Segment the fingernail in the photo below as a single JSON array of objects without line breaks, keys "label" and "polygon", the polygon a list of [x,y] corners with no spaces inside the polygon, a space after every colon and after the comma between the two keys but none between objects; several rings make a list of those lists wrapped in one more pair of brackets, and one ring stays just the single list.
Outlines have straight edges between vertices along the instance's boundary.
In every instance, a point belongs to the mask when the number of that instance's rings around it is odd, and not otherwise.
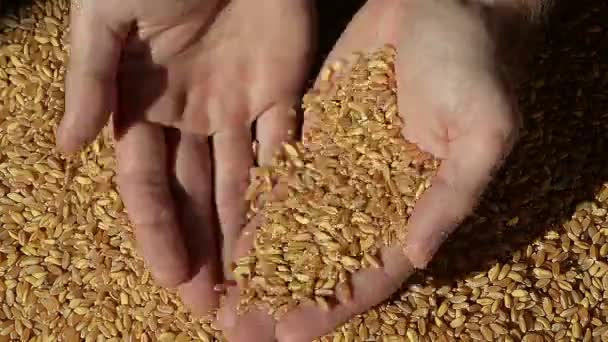
[{"label": "fingernail", "polygon": [[418,269],[425,269],[431,261],[433,257],[436,253],[441,245],[441,243],[436,242],[432,242],[423,246],[417,244],[409,247],[409,253],[407,253],[409,259],[413,266]]},{"label": "fingernail", "polygon": [[236,281],[232,280],[227,280],[223,283],[220,283],[215,285],[213,289],[215,292],[224,293],[226,292],[229,287],[233,287],[237,285]]},{"label": "fingernail", "polygon": [[223,330],[227,330],[233,328],[236,324],[236,319],[231,314],[227,313],[225,309],[221,308],[221,309],[217,311],[216,318],[217,325]]},{"label": "fingernail", "polygon": [[224,293],[226,290],[226,286],[223,284],[216,284],[213,288],[214,291],[220,293]]}]

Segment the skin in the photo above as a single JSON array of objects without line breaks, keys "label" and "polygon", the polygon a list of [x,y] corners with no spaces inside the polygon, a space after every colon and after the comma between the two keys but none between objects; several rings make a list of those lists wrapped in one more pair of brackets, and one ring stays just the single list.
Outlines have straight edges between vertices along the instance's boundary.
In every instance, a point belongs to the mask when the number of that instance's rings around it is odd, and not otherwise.
[{"label": "skin", "polygon": [[[241,198],[247,183],[247,170],[254,163],[250,148],[252,124],[260,144],[259,164],[267,162],[276,146],[296,123],[286,110],[294,104],[303,85],[311,53],[312,14],[309,0],[230,1],[210,0],[111,0],[82,2],[72,9],[72,57],[67,77],[66,112],[57,136],[59,148],[72,153],[94,138],[112,113],[119,167],[118,178],[120,190],[136,230],[138,246],[160,284],[177,287],[195,312],[204,312],[217,304],[217,294],[212,287],[223,280],[221,268],[228,269],[230,257],[248,253],[256,226],[254,219],[240,236],[246,205]],[[397,74],[400,110],[409,116],[404,136],[444,161],[433,186],[418,203],[408,227],[409,234],[405,245],[382,250],[383,269],[361,271],[353,278],[354,297],[323,313],[314,307],[299,307],[277,323],[261,312],[238,318],[234,312],[239,290],[231,287],[219,318],[231,341],[307,341],[328,332],[351,317],[388,298],[416,268],[425,268],[442,242],[472,210],[486,185],[516,140],[520,119],[512,101],[503,68],[507,56],[504,39],[514,17],[531,18],[540,1],[487,1],[490,11],[482,10],[478,3],[429,0],[371,0],[355,17],[329,57],[328,62],[356,51],[372,50],[388,42],[398,47]],[[314,117],[307,117],[305,126],[314,123]],[[279,22],[291,23],[276,30]]]},{"label": "skin", "polygon": [[[313,9],[310,1],[302,0],[253,2],[248,0],[106,0],[73,2],[71,14],[71,57],[66,82],[66,112],[57,133],[58,148],[72,154],[94,139],[112,115],[118,165],[117,179],[121,195],[134,225],[139,250],[160,285],[178,288],[184,300],[195,313],[205,313],[218,305],[219,295],[214,286],[225,281],[235,241],[246,222],[245,214],[247,207],[243,195],[248,184],[248,170],[256,163],[264,164],[270,160],[274,150],[296,126],[295,116],[288,111],[295,104],[304,85],[312,52]],[[258,160],[253,160],[252,135],[259,141]]]},{"label": "skin", "polygon": [[[373,50],[389,42],[397,48],[396,72],[400,113],[407,113],[407,124],[403,132],[404,137],[442,160],[442,164],[430,188],[417,203],[407,228],[408,232],[403,246],[392,246],[381,251],[382,268],[361,271],[353,276],[353,297],[349,300],[342,300],[327,312],[312,305],[294,309],[277,322],[260,310],[238,317],[235,309],[238,302],[238,289],[232,287],[217,317],[230,342],[258,341],[305,342],[329,333],[352,317],[384,301],[418,268],[425,268],[446,238],[475,207],[481,194],[516,142],[521,120],[511,93],[505,72],[512,55],[516,53],[506,41],[515,39],[511,25],[528,21],[538,1],[525,2],[492,1],[493,5],[485,8],[476,2],[413,0],[368,1],[347,28],[328,58],[328,62],[347,56],[352,52]],[[246,255],[251,246],[258,223],[254,220],[246,229],[236,249],[236,258]],[[305,126],[314,124],[314,114],[306,118]],[[347,297],[337,293],[338,299]]]}]

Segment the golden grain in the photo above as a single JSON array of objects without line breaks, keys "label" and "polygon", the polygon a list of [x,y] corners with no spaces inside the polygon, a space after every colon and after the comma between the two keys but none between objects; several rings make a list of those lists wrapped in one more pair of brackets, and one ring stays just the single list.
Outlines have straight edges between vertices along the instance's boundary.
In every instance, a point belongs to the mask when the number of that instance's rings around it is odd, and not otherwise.
[{"label": "golden grain", "polygon": [[[39,341],[55,341],[62,338],[67,341],[171,340],[188,341],[195,339],[210,341],[221,336],[211,328],[205,335],[196,333],[208,320],[193,320],[175,295],[154,285],[133,247],[131,229],[113,183],[114,171],[111,142],[106,133],[70,162],[54,150],[54,132],[63,110],[63,78],[65,73],[68,0],[52,1],[36,1],[30,6],[25,6],[14,16],[3,19],[0,37],[0,82],[3,86],[0,96],[0,209],[2,225],[0,229],[0,304],[0,335],[12,340]],[[168,313],[183,317],[180,324],[177,319],[166,320],[158,315],[145,320],[140,313],[148,302],[164,302],[157,307],[158,313]],[[91,194],[92,184],[106,190]]]},{"label": "golden grain", "polygon": [[[396,115],[388,116],[387,109],[396,106],[394,80],[372,90],[365,81],[357,86],[356,80],[369,76],[368,60],[382,60],[386,68],[370,70],[378,81],[380,75],[391,72],[395,51],[388,47],[373,55],[360,57],[351,69],[350,77],[341,81],[335,92],[308,93],[304,99],[305,111],[314,113],[322,121],[307,133],[303,143],[284,144],[283,158],[279,157],[272,168],[255,171],[248,197],[261,196],[254,191],[261,189],[270,192],[269,179],[277,179],[278,184],[287,188],[287,198],[266,202],[251,213],[261,215],[264,222],[258,231],[252,257],[239,261],[235,273],[244,285],[241,309],[246,311],[251,305],[267,303],[273,313],[279,308],[295,306],[304,301],[314,300],[326,307],[325,299],[319,298],[319,291],[307,291],[315,279],[323,288],[322,296],[337,296],[340,291],[333,291],[337,285],[348,289],[350,274],[367,267],[382,267],[377,254],[381,246],[395,243],[400,238],[412,205],[426,187],[439,163],[402,138],[399,129],[401,123]],[[268,271],[268,265],[283,261],[289,274],[282,275]],[[276,284],[278,277],[284,282],[271,288],[264,284]]]},{"label": "golden grain", "polygon": [[[37,1],[14,16],[0,18],[0,254],[0,341],[215,341],[222,338],[209,320],[193,320],[174,293],[155,286],[134,249],[132,232],[113,182],[115,165],[107,132],[89,147],[69,160],[54,151],[54,131],[64,107],[63,88],[67,50],[66,22],[69,0]],[[476,273],[468,273],[451,285],[435,286],[429,279],[418,285],[404,287],[392,299],[352,319],[322,341],[533,341],[608,341],[608,306],[605,301],[608,288],[608,183],[576,207],[575,213],[561,224],[550,225],[545,235]],[[408,146],[406,153],[394,150],[396,130],[374,126],[373,122],[390,122],[397,114],[396,103],[357,98],[340,108],[355,120],[340,122],[339,142],[329,139],[328,132],[318,132],[305,143],[286,145],[286,167],[308,169],[289,181],[290,196],[314,193],[319,184],[335,183],[327,197],[312,203],[286,202],[295,209],[293,219],[278,216],[272,232],[288,232],[293,241],[281,247],[263,241],[264,258],[240,265],[243,277],[276,272],[276,279],[291,285],[293,295],[310,298],[329,310],[328,296],[341,294],[339,299],[352,298],[349,274],[361,268],[382,266],[377,253],[379,246],[399,240],[395,229],[388,235],[378,220],[386,206],[395,205],[394,212],[406,218],[412,205],[428,184],[417,179],[420,174],[398,174],[406,162],[401,157],[416,151]],[[395,84],[390,60],[359,56],[366,64],[346,87],[381,93]],[[506,212],[502,225],[513,231],[527,228],[527,215]],[[308,94],[306,111],[331,111],[330,104],[320,102],[319,95]],[[258,187],[249,196],[271,189],[271,171],[259,170]],[[592,56],[585,67],[593,69],[600,86],[608,68]],[[389,199],[402,197],[404,204],[381,200],[374,206],[356,198],[361,193]],[[543,189],[548,192],[565,173],[559,166],[546,172],[550,180]],[[383,184],[379,188],[356,187],[337,170],[352,169],[354,180],[369,184]],[[325,147],[323,158],[307,159],[306,150],[315,142]],[[303,258],[312,265],[324,265],[316,270],[291,269],[286,266]],[[388,129],[393,138],[386,146],[360,144],[362,140],[386,138]],[[345,69],[340,62],[322,75],[329,90],[331,76]],[[527,133],[523,145],[536,145],[535,133]],[[540,82],[531,89],[530,99],[543,92]],[[509,181],[525,183],[526,169]],[[548,198],[559,210],[561,198]],[[606,96],[596,90],[583,96]],[[265,208],[252,205],[252,210],[264,213]],[[548,129],[537,134],[549,140]],[[296,230],[282,221],[300,224]],[[504,202],[492,210],[499,214]],[[353,214],[343,218],[345,209]],[[344,160],[338,154],[346,149]]]}]

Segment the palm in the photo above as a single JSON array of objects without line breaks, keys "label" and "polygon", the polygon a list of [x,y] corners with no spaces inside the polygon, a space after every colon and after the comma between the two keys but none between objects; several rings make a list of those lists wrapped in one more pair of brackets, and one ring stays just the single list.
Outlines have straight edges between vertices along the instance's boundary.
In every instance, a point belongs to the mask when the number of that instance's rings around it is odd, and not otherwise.
[{"label": "palm", "polygon": [[[507,153],[514,136],[516,121],[490,57],[481,53],[478,37],[473,37],[465,30],[448,37],[453,31],[445,31],[446,26],[456,30],[469,22],[461,20],[460,6],[448,14],[438,12],[425,0],[406,2],[368,2],[350,24],[328,58],[329,62],[358,51],[373,51],[387,43],[397,47],[396,73],[400,113],[406,114],[405,136],[444,161],[431,187],[417,203],[409,222],[405,250],[400,245],[381,250],[383,268],[362,271],[353,276],[353,298],[347,303],[340,303],[326,312],[313,305],[304,306],[287,313],[281,321],[275,322],[263,312],[252,312],[240,317],[233,314],[238,301],[238,290],[232,291],[219,317],[233,341],[272,341],[276,338],[283,341],[308,341],[329,332],[353,316],[387,299],[416,268],[423,268],[440,244],[462,218],[467,215],[503,154]],[[244,236],[238,249],[241,255],[247,254],[252,236]],[[310,113],[307,124],[314,125],[314,113]],[[308,322],[303,330],[301,322]]]},{"label": "palm", "polygon": [[[231,1],[219,10],[211,23],[200,19],[209,17],[207,8],[201,8],[170,25],[159,25],[152,22],[144,22],[127,38],[118,72],[119,111],[134,120],[143,115],[149,121],[210,136],[216,133],[247,125],[277,105],[287,108],[286,101],[295,102],[303,86],[311,52],[310,31],[310,17],[304,6],[288,6],[270,11],[253,10],[262,7],[257,4],[253,7],[248,1]],[[282,22],[291,24],[286,28],[279,29],[275,25]]]},{"label": "palm", "polygon": [[[183,297],[199,312],[217,304],[216,283],[222,283],[220,253],[230,256],[233,243],[245,222],[246,204],[243,197],[248,181],[248,171],[254,162],[252,147],[252,123],[260,145],[258,162],[268,162],[275,146],[287,137],[287,131],[294,128],[295,118],[288,113],[303,85],[310,49],[310,9],[304,2],[287,6],[282,2],[269,1],[255,7],[247,0],[219,1],[186,0],[178,2],[162,0],[146,2],[131,0],[123,3],[137,14],[135,18],[122,18],[118,1],[98,2],[90,9],[83,7],[72,19],[72,64],[68,74],[67,111],[59,131],[59,142],[65,150],[72,150],[91,139],[107,119],[107,111],[113,111],[118,163],[118,181],[123,198],[136,229],[136,236],[141,252],[162,285],[179,285]],[[96,33],[97,48],[92,47],[92,25],[97,20],[106,20],[105,25],[115,25],[107,32]],[[293,30],[273,27],[284,20],[292,24]],[[96,74],[81,70],[85,61]],[[100,14],[109,12],[115,14],[104,19]],[[83,112],[91,114],[84,120]]]}]

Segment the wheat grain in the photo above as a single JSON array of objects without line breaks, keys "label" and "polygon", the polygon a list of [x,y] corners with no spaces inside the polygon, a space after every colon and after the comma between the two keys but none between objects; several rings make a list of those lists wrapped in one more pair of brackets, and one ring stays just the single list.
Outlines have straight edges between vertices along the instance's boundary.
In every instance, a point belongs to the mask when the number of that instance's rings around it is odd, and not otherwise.
[{"label": "wheat grain", "polygon": [[0,248],[0,341],[16,340],[31,341],[133,341],[140,340],[183,341],[220,339],[219,333],[209,325],[209,320],[194,320],[174,294],[154,285],[133,247],[133,235],[114,183],[115,169],[112,144],[106,133],[78,155],[70,160],[54,151],[54,132],[63,111],[64,74],[67,51],[67,1],[52,1],[37,1],[12,16],[2,19],[0,39],[0,84],[0,175],[1,215]]},{"label": "wheat grain", "polygon": [[[222,338],[209,320],[193,320],[174,294],[155,286],[134,249],[133,236],[113,180],[115,167],[112,143],[106,133],[76,157],[68,159],[54,151],[54,131],[64,107],[64,76],[67,59],[67,0],[36,1],[16,14],[0,19],[0,285],[0,341],[22,340],[27,341],[215,341]],[[429,278],[414,285],[408,285],[384,303],[352,319],[321,341],[608,341],[608,222],[608,184],[601,186],[593,196],[586,196],[564,222],[546,223],[547,231],[534,241],[510,250],[509,256],[442,286]],[[306,146],[316,141],[330,153],[289,183],[292,193],[313,193],[320,182],[335,181],[334,194],[314,205],[286,201],[286,205],[306,209],[298,213],[300,221],[318,228],[298,230],[286,254],[280,246],[262,244],[265,260],[247,260],[244,276],[255,273],[262,278],[274,273],[299,299],[310,298],[324,307],[334,292],[350,292],[347,267],[353,271],[361,267],[382,267],[375,256],[379,244],[395,242],[398,236],[379,232],[376,216],[387,201],[369,209],[354,195],[358,192],[388,195],[413,192],[413,198],[403,202],[408,209],[418,193],[414,179],[388,173],[380,161],[399,153],[386,146],[384,150],[355,147],[340,160],[339,153],[360,141],[366,132],[351,124],[339,133],[343,150],[328,148],[337,144],[325,134],[317,134],[304,143],[295,144],[283,166],[307,165]],[[521,150],[539,151],[526,160],[538,159],[543,165],[534,169],[535,163],[513,166],[504,184],[524,184],[511,193],[505,185],[483,215],[479,214],[472,220],[491,222],[492,231],[504,228],[504,235],[519,235],[529,228],[532,211],[520,210],[534,203],[519,200],[516,192],[549,193],[543,200],[552,216],[571,212],[564,203],[570,194],[561,190],[567,170],[559,160],[578,166],[583,178],[597,178],[605,173],[583,173],[597,168],[594,153],[578,154],[575,131],[584,132],[580,142],[595,134],[601,147],[606,141],[605,90],[608,67],[598,53],[590,53],[561,68],[562,77],[576,80],[588,76],[596,81],[576,90],[588,97],[563,114],[546,104],[571,97],[553,94],[547,80],[533,81],[528,99],[536,109],[530,120],[534,129],[524,134]],[[394,86],[390,61],[372,59],[348,87],[368,87],[375,93]],[[392,120],[398,112],[392,102],[352,101],[344,107],[356,118],[375,122],[378,112],[386,112],[385,119]],[[484,249],[457,245],[438,258],[452,260],[451,267],[459,267],[459,258],[483,258]],[[338,173],[324,180],[321,173],[344,167],[351,165],[353,179],[383,186],[369,189],[348,185]],[[272,189],[273,175],[280,169],[257,169],[255,182],[259,185],[249,196]],[[324,75],[326,90],[332,91],[331,79],[347,68],[339,62]],[[488,245],[485,231],[477,231],[472,243],[494,249],[503,248],[498,241]],[[279,217],[271,230],[278,234],[293,228],[282,221],[294,223],[291,217]],[[295,271],[285,266],[302,261],[302,256],[320,269]],[[308,111],[323,111],[327,107],[311,94],[306,98]],[[397,131],[374,130],[374,138],[397,135]],[[582,126],[577,113],[597,121],[592,126]],[[607,11],[601,4],[588,18],[601,18]],[[340,216],[344,209],[358,214],[351,219]],[[600,42],[587,37],[580,41],[598,47]],[[264,207],[252,202],[252,211],[264,212]],[[572,129],[563,130],[563,121],[574,122]],[[311,276],[313,271],[324,275],[321,282]],[[561,74],[547,66],[547,75]],[[351,196],[345,205],[337,196]],[[366,170],[376,171],[377,179],[371,178]],[[342,223],[341,230],[331,229],[336,222]],[[530,182],[534,177],[551,181]],[[551,147],[558,140],[562,149]],[[591,68],[590,76],[580,72]],[[583,28],[584,20],[573,26]],[[548,110],[555,121],[545,117]],[[265,279],[252,277],[251,283]],[[465,224],[461,230],[473,229]],[[358,247],[349,247],[358,240]]]},{"label": "wheat grain", "polygon": [[[318,298],[320,286],[325,296],[335,296],[338,287],[349,294],[349,275],[365,267],[382,267],[376,255],[383,244],[394,243],[405,225],[413,203],[427,186],[439,163],[401,138],[401,122],[395,112],[396,99],[394,78],[390,77],[395,54],[393,49],[388,47],[373,55],[360,57],[334,91],[316,94],[310,92],[304,99],[304,111],[313,113],[319,122],[305,137],[304,143],[284,145],[284,158],[277,160],[268,177],[252,179],[251,189],[269,189],[268,178],[276,179],[289,190],[287,198],[265,203],[254,211],[264,217],[264,223],[257,233],[256,244],[252,257],[247,257],[248,269],[254,272],[242,273],[242,265],[236,270],[241,279],[243,275],[258,281],[244,281],[243,308],[255,301],[271,303],[271,311],[313,300],[326,307],[325,301]],[[275,270],[274,259],[278,259],[288,273],[301,275],[298,277],[282,277]],[[322,73],[326,75],[337,74],[336,69]],[[373,89],[369,88],[374,82],[379,85]],[[369,64],[380,66],[369,69]],[[300,241],[306,241],[306,249]]]}]

